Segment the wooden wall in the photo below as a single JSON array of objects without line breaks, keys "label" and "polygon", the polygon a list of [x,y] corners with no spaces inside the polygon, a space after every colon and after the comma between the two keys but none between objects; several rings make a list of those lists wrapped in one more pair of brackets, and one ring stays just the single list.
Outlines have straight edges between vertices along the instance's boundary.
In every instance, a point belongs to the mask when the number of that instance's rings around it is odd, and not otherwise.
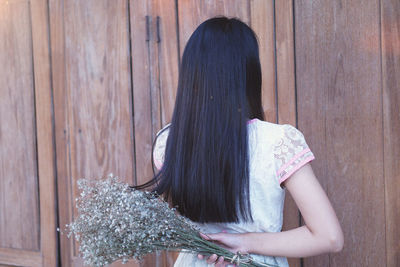
[{"label": "wooden wall", "polygon": [[47,4],[45,0],[29,1],[18,0],[10,1],[0,0],[0,7],[0,187],[0,264],[16,266],[55,266],[57,259],[57,237],[56,190],[55,186],[56,168],[54,157],[55,153],[52,111],[51,86],[51,75],[47,11]]},{"label": "wooden wall", "polygon": [[400,115],[399,111],[400,89],[400,1],[383,0],[381,1],[295,1],[295,46],[297,109],[298,125],[308,139],[317,159],[313,166],[335,209],[344,231],[345,239],[344,250],[340,253],[308,258],[304,260],[304,266],[400,266],[400,232],[395,226],[400,220],[400,178],[399,174],[400,160]]},{"label": "wooden wall", "polygon": [[[76,213],[74,198],[78,195],[76,180],[82,177],[96,178],[112,172],[131,184],[142,184],[151,177],[151,148],[156,132],[171,120],[177,85],[179,63],[187,40],[201,22],[215,15],[238,17],[254,29],[259,38],[263,80],[263,104],[266,120],[282,124],[288,123],[298,127],[304,134],[317,159],[310,163],[333,204],[345,233],[345,243],[343,252],[301,259],[288,259],[291,266],[400,266],[400,260],[400,213],[400,109],[400,4],[398,0],[353,1],[229,0],[202,1],[190,0],[0,0],[0,266],[84,266],[75,241],[57,233],[56,228],[70,222]],[[294,202],[287,193],[283,231],[304,224]],[[158,253],[149,256],[141,266],[172,266],[177,253]],[[140,266],[133,262],[128,265],[116,263],[111,266]]]}]

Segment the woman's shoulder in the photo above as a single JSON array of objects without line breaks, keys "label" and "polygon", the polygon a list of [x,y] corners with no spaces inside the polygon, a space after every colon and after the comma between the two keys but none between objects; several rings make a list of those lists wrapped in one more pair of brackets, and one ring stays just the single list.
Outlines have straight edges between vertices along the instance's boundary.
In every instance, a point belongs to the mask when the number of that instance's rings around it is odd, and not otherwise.
[{"label": "woman's shoulder", "polygon": [[165,125],[156,133],[156,137],[158,137],[162,135],[164,136],[167,135],[168,132],[170,128],[171,124],[172,123],[169,123]]},{"label": "woman's shoulder", "polygon": [[252,119],[254,120],[249,121],[249,125],[253,125],[254,127],[251,126],[251,128],[256,130],[256,132],[264,138],[268,138],[270,140],[278,139],[282,137],[287,129],[294,126],[287,124],[282,124],[270,122],[257,119]]}]

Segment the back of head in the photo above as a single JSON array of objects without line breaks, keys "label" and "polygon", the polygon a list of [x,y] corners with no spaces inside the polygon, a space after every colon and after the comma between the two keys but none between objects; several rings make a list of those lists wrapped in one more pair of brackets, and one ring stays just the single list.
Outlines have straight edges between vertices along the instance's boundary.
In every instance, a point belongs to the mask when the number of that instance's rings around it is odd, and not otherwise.
[{"label": "back of head", "polygon": [[239,213],[244,220],[252,220],[249,197],[249,169],[247,121],[254,118],[263,119],[261,100],[261,70],[257,37],[250,27],[238,19],[218,16],[207,20],[200,24],[191,36],[185,47],[180,68],[176,100],[167,142],[163,167],[149,185],[158,182],[153,190],[160,194],[165,194],[165,199],[171,202],[181,214],[196,222],[239,222]]}]

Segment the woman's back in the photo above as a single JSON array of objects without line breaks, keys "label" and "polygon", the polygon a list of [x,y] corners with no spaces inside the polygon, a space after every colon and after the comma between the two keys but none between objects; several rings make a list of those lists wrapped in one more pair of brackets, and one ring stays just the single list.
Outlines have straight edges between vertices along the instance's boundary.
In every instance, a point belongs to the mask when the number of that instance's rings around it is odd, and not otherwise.
[{"label": "woman's back", "polygon": [[[282,185],[283,181],[305,164],[314,159],[314,155],[309,148],[301,132],[294,127],[288,124],[277,124],[259,120],[260,119],[254,119],[247,122],[249,140],[248,144],[249,158],[249,186],[251,210],[254,221],[250,223],[242,221],[238,223],[195,223],[203,233],[216,233],[225,230],[229,233],[260,232],[280,232],[282,227],[283,217],[283,209],[286,189]],[[161,168],[164,158],[164,153],[170,125],[166,125],[157,135],[153,155],[154,163],[157,169]],[[194,254],[184,253],[181,252],[174,266],[210,266],[203,260],[199,260]],[[265,263],[273,264],[281,266],[288,266],[286,257],[278,257],[264,256],[252,254],[251,256],[256,260]]]}]

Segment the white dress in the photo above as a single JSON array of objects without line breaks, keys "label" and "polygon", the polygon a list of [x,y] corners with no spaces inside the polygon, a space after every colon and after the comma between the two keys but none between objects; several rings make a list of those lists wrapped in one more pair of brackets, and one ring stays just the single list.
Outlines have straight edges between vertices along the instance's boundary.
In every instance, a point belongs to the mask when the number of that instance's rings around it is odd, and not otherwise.
[{"label": "white dress", "polygon": [[[283,217],[283,211],[286,188],[281,183],[288,178],[297,170],[308,162],[314,159],[314,155],[308,146],[302,133],[296,128],[289,124],[278,124],[254,119],[247,122],[249,137],[249,155],[250,173],[249,182],[251,211],[254,219],[254,223],[207,223],[203,224],[194,222],[205,233],[215,233],[220,232],[225,229],[229,233],[258,232],[280,232],[282,227]],[[164,159],[164,152],[169,129],[169,124],[158,132],[153,151],[153,161],[156,168],[160,169]],[[205,260],[199,260],[195,254],[185,253],[180,252],[173,267],[210,267],[215,264],[207,264]],[[289,266],[286,257],[268,256],[254,254],[250,254],[254,260],[264,263],[277,265],[283,267]]]}]

